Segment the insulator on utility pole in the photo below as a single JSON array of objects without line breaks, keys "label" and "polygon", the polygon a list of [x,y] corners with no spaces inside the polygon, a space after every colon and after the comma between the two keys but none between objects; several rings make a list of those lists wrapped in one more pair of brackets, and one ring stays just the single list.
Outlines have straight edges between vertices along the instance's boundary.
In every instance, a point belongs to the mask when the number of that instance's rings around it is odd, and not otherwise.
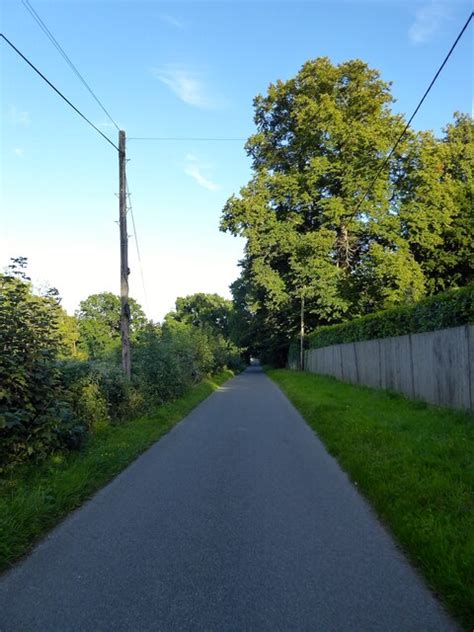
[{"label": "insulator on utility pole", "polygon": [[119,131],[119,215],[120,237],[120,261],[121,313],[120,322],[122,353],[122,365],[125,376],[129,379],[131,378],[130,337],[130,315],[128,274],[129,276],[128,257],[127,211],[126,194],[126,139],[124,131]]}]

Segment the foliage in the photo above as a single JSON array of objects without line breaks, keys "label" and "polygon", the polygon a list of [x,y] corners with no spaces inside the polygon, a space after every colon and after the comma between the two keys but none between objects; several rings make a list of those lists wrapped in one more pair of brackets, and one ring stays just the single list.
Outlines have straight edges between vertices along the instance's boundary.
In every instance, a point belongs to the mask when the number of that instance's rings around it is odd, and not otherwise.
[{"label": "foliage", "polygon": [[[190,326],[176,323],[176,329],[182,330],[165,335],[161,327],[151,326],[140,337],[133,349],[132,359],[142,388],[148,399],[156,405],[168,400],[177,398],[186,388],[194,382],[194,374],[198,382],[199,369],[193,361],[197,351],[196,346],[191,347],[192,344]],[[206,356],[199,359],[205,364]]]},{"label": "foliage", "polygon": [[150,324],[142,333],[133,348],[133,360],[138,381],[147,398],[154,404],[158,404],[181,395],[191,384],[199,382],[207,375],[215,373],[226,367],[240,368],[240,356],[236,347],[222,336],[213,334],[208,327],[194,326],[168,315],[162,327]]},{"label": "foliage", "polygon": [[109,423],[110,420],[108,403],[106,398],[100,387],[98,381],[90,377],[85,377],[77,383],[72,385],[70,392],[70,396],[72,400],[74,409],[78,419],[86,426],[88,430],[94,430]]},{"label": "foliage", "polygon": [[392,393],[341,383],[334,379],[298,371],[276,370],[268,373],[282,388],[364,495],[418,568],[422,571],[429,584],[456,616],[471,630],[474,617],[474,584],[471,579],[474,560],[473,504],[474,474],[472,459],[474,447],[474,417],[458,411],[432,407],[419,402],[414,402]]},{"label": "foliage", "polygon": [[223,371],[214,377],[188,389],[181,398],[165,404],[149,415],[134,419],[133,422],[99,427],[95,433],[90,435],[82,450],[77,452],[52,455],[47,461],[40,464],[26,465],[11,470],[0,481],[0,569],[5,569],[29,550],[36,540],[63,518],[67,513],[77,507],[116,475],[172,427],[218,387],[232,376],[231,371]]},{"label": "foliage", "polygon": [[396,307],[386,311],[372,314],[336,325],[320,327],[307,337],[307,343],[310,348],[317,348],[335,344],[395,336],[429,331],[461,325],[474,322],[474,283],[465,288],[456,290],[451,290],[423,300],[413,305]]},{"label": "foliage", "polygon": [[[109,358],[120,348],[120,326],[121,304],[120,297],[109,292],[104,292],[99,294],[95,294],[82,301],[76,315],[80,336],[80,346],[90,359],[100,359]],[[147,320],[142,308],[134,299],[130,299],[130,337],[133,341],[146,324]]]},{"label": "foliage", "polygon": [[216,294],[198,293],[184,297],[178,297],[176,301],[176,309],[165,317],[165,321],[172,320],[186,323],[209,331],[216,335],[221,335],[225,337],[229,337],[233,307],[232,302]]},{"label": "foliage", "polygon": [[118,366],[96,361],[74,361],[68,360],[59,364],[64,392],[74,414],[89,430],[107,423],[117,423],[143,411],[144,405],[143,398],[136,393],[138,389],[134,383],[129,383]]},{"label": "foliage", "polygon": [[248,139],[246,149],[253,162],[253,178],[224,207],[220,228],[246,240],[241,276],[233,285],[236,342],[278,362],[284,361],[289,342],[299,330],[300,306],[304,297],[306,326],[310,329],[419,300],[426,294],[466,284],[472,271],[472,252],[469,242],[469,224],[472,228],[472,163],[469,159],[473,129],[471,117],[458,114],[440,141],[428,132],[409,132],[379,174],[388,152],[404,127],[403,117],[392,112],[390,85],[382,80],[378,72],[357,59],[334,66],[327,57],[306,62],[294,78],[269,85],[267,95],[254,98],[256,133]]},{"label": "foliage", "polygon": [[17,259],[0,279],[0,471],[11,468],[20,462],[42,460],[51,453],[80,447],[87,433],[95,433],[109,425],[121,423],[165,402],[179,397],[192,385],[228,366],[237,366],[240,361],[238,350],[222,334],[228,327],[226,319],[231,310],[228,302],[215,295],[196,295],[192,315],[184,299],[178,299],[180,314],[170,316],[163,327],[147,321],[140,306],[131,299],[131,339],[133,363],[133,373],[131,382],[124,377],[115,351],[120,341],[120,298],[110,293],[95,294],[83,301],[75,317],[70,316],[60,307],[57,290],[50,290],[43,295],[35,295],[25,271],[26,259]]},{"label": "foliage", "polygon": [[60,363],[61,380],[66,399],[75,417],[91,431],[109,424],[117,424],[179,397],[193,384],[200,382],[207,376],[221,370],[232,362],[233,357],[229,345],[224,339],[198,327],[171,318],[163,327],[150,322],[141,327],[132,345],[132,358],[133,374],[131,383],[126,380],[120,367],[109,360],[67,361]]},{"label": "foliage", "polygon": [[64,400],[59,378],[59,372],[55,360],[60,348],[61,341],[58,329],[59,305],[57,290],[50,289],[43,295],[35,295],[25,271],[26,258],[13,259],[7,273],[0,275],[0,470],[9,462],[21,462],[32,456],[43,458],[52,451],[64,445],[78,445],[84,430],[74,419],[70,408]]},{"label": "foliage", "polygon": [[70,358],[81,359],[85,359],[85,352],[79,348],[79,344],[80,334],[78,324],[76,317],[68,314],[63,308],[59,307],[58,310],[58,331],[60,342],[59,353],[59,357],[63,359]]},{"label": "foliage", "polygon": [[396,181],[395,196],[393,202],[399,213],[402,234],[409,244],[411,252],[423,271],[427,288],[430,293],[435,293],[451,287],[461,286],[473,280],[473,260],[472,237],[474,230],[473,198],[474,190],[474,123],[469,115],[455,113],[453,122],[445,128],[443,136],[439,142],[431,132],[422,132],[413,137],[400,161],[395,175]]}]

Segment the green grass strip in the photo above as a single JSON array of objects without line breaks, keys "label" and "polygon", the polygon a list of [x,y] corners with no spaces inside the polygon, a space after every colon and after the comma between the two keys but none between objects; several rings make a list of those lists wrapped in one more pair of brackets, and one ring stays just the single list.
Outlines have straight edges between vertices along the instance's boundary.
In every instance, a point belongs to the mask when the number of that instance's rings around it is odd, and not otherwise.
[{"label": "green grass strip", "polygon": [[474,622],[474,416],[462,412],[433,407],[423,403],[411,401],[397,394],[346,384],[329,377],[282,369],[268,371],[268,375],[279,385],[375,509],[382,520],[390,529],[398,542],[425,577],[429,585],[466,629],[472,629]]},{"label": "green grass strip", "polygon": [[177,400],[163,404],[154,413],[120,425],[108,426],[91,436],[82,450],[64,455],[57,455],[40,465],[19,467],[0,481],[0,570],[5,569],[28,551],[37,540],[72,510],[76,508],[121,471],[229,378],[233,376],[233,372],[225,371],[190,388],[186,394]]}]

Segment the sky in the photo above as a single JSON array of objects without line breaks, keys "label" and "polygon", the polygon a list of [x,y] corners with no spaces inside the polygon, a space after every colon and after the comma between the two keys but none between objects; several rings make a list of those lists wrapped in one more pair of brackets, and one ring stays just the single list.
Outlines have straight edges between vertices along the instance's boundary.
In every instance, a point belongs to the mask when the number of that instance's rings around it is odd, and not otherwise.
[{"label": "sky", "polygon": [[[127,137],[127,173],[137,233],[129,220],[130,248],[130,292],[151,319],[160,320],[174,305],[176,298],[197,292],[215,292],[230,298],[229,286],[239,275],[238,261],[242,257],[243,241],[219,231],[219,220],[226,200],[249,181],[252,168],[242,140],[214,141],[138,140],[143,137],[226,138],[246,139],[254,131],[252,98],[265,93],[270,82],[292,78],[306,60],[328,55],[335,64],[358,57],[381,71],[383,79],[393,82],[394,110],[410,115],[470,13],[472,4],[463,0],[416,2],[374,0],[363,2],[347,0],[292,2],[263,0],[194,2],[59,0],[30,2]],[[57,287],[70,314],[88,295],[103,291],[119,292],[118,159],[116,150],[81,119],[6,44],[0,40],[0,270],[15,256],[28,256],[30,276],[38,287]],[[0,11],[1,32],[79,109],[116,144],[118,132],[43,33],[20,0],[3,0]],[[416,129],[432,129],[439,135],[455,111],[472,112],[472,22],[412,125]],[[134,235],[138,240],[145,284],[143,288]]]}]

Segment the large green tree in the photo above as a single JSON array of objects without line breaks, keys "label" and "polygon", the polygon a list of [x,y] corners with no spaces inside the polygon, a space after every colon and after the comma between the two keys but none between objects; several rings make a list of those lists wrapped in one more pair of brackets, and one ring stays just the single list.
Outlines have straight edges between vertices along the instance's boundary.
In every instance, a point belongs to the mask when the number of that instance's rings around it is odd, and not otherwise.
[{"label": "large green tree", "polygon": [[[118,349],[120,344],[120,324],[121,304],[120,297],[109,292],[104,292],[90,296],[81,302],[76,314],[79,330],[79,347],[92,359],[98,359],[108,357]],[[132,343],[147,324],[146,317],[141,307],[134,299],[130,299],[130,330]]]},{"label": "large green tree", "polygon": [[357,59],[334,66],[326,57],[305,63],[295,78],[270,85],[266,96],[257,96],[254,102],[256,131],[245,146],[253,162],[253,177],[237,196],[231,196],[224,209],[220,229],[246,238],[243,273],[239,289],[241,305],[243,286],[255,313],[276,348],[285,344],[298,330],[300,301],[304,295],[309,326],[337,321],[345,317],[421,296],[424,290],[423,277],[420,267],[400,233],[398,220],[390,211],[393,183],[390,170],[396,155],[376,180],[367,196],[363,197],[404,125],[403,117],[392,113],[390,85],[381,79],[379,73]]},{"label": "large green tree", "polygon": [[177,297],[175,311],[169,313],[165,318],[167,320],[173,320],[186,323],[194,326],[207,329],[217,335],[221,335],[228,339],[230,332],[233,307],[232,301],[224,298],[217,294],[196,293],[185,297]]},{"label": "large green tree", "polygon": [[394,207],[399,217],[401,234],[409,244],[410,250],[423,271],[428,293],[435,293],[449,288],[462,286],[472,280],[473,266],[472,236],[474,232],[473,194],[474,180],[473,174],[474,160],[474,126],[471,116],[456,113],[453,122],[445,127],[443,139],[436,139],[432,132],[421,132],[411,137],[395,171]]},{"label": "large green tree", "polygon": [[61,306],[58,313],[58,331],[60,338],[60,359],[85,359],[85,354],[83,350],[79,348],[79,341],[80,335],[78,323],[76,316],[68,314]]}]

